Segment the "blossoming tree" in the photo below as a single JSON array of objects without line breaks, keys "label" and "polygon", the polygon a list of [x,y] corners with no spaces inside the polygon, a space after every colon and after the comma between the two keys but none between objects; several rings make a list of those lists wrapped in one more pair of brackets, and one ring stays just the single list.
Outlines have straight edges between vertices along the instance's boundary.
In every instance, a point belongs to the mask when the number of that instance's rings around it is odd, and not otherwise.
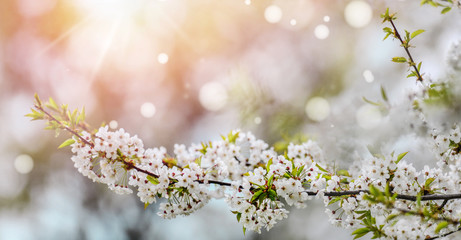
[{"label": "blossoming tree", "polygon": [[[188,215],[201,208],[212,198],[224,198],[237,221],[242,224],[244,233],[248,230],[259,232],[263,229],[269,230],[278,222],[289,216],[286,206],[305,207],[307,201],[315,198],[323,201],[331,222],[345,228],[355,229],[352,233],[355,239],[370,234],[374,238],[401,239],[433,239],[445,237],[461,230],[461,132],[459,122],[451,123],[447,129],[439,129],[434,126],[428,126],[427,137],[432,139],[437,167],[428,167],[418,170],[405,158],[406,152],[372,156],[358,160],[350,169],[336,170],[325,157],[322,146],[311,140],[298,144],[291,143],[282,151],[277,151],[262,140],[255,137],[252,133],[235,130],[217,140],[189,146],[175,144],[173,153],[168,153],[164,147],[146,148],[141,139],[128,133],[123,129],[112,131],[106,125],[94,130],[85,122],[85,110],[69,110],[67,105],[59,105],[51,98],[45,103],[36,94],[34,107],[28,116],[35,120],[46,120],[47,129],[68,131],[72,136],[59,147],[70,146],[73,154],[72,161],[80,173],[94,181],[102,183],[118,194],[131,194],[135,188],[140,200],[147,206],[161,199],[158,215],[168,219],[181,215]],[[421,74],[421,63],[416,62],[410,52],[411,40],[424,31],[422,30],[400,34],[394,23],[396,16],[388,11],[382,15],[383,21],[390,26],[384,27],[385,38],[390,37],[400,42],[405,51],[406,57],[394,57],[392,61],[408,64],[410,71],[409,78],[414,77],[420,89],[413,94],[411,110],[424,122],[427,115],[426,106],[441,102],[449,106],[459,106],[457,91],[460,78],[461,46],[455,44],[452,48],[450,60],[454,75],[442,81],[430,81]],[[443,7],[443,12],[449,11],[454,1],[422,1],[428,4]],[[383,101],[387,101],[386,91],[382,90]]]}]

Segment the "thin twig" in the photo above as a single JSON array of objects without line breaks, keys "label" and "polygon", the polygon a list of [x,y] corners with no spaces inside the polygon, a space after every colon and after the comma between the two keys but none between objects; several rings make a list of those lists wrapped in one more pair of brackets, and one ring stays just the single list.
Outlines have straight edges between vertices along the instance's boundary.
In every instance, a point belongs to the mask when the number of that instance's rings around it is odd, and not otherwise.
[{"label": "thin twig", "polygon": [[[424,215],[423,212],[414,211],[398,208],[393,208],[403,213],[412,215],[419,216],[423,218],[428,217],[428,216]],[[460,224],[460,221],[453,219],[445,217],[435,217],[429,216],[431,219],[438,221],[446,221],[451,223],[452,224]]]},{"label": "thin twig", "polygon": [[457,232],[461,231],[461,227],[458,228],[458,229],[444,234],[437,236],[425,239],[428,240],[432,240],[448,236]]},{"label": "thin twig", "polygon": [[49,113],[46,111],[44,109],[41,105],[35,105],[36,108],[40,111],[47,115],[50,119],[52,121],[54,121],[60,125],[63,129],[67,131],[73,135],[77,137],[83,142],[86,144],[91,145],[89,146],[94,147],[94,144],[85,139],[79,134],[70,128],[64,125],[64,124]]},{"label": "thin twig", "polygon": [[401,37],[392,19],[389,19],[390,22],[394,30],[395,36],[396,37],[398,38],[406,52],[410,60],[411,64],[410,64],[414,69],[417,76],[417,81],[423,82],[423,79],[415,63],[409,50],[408,43],[405,43],[403,39]]}]

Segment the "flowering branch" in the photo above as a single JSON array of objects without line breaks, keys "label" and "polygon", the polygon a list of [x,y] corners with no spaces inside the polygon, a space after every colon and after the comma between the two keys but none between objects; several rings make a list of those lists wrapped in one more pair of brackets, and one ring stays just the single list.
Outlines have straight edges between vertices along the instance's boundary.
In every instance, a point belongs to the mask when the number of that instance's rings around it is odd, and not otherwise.
[{"label": "flowering branch", "polygon": [[[175,158],[167,156],[165,148],[144,149],[142,141],[135,136],[131,137],[122,129],[112,133],[107,127],[102,127],[92,134],[88,133],[82,114],[72,114],[66,106],[59,108],[52,99],[43,105],[37,95],[35,107],[28,116],[35,120],[40,119],[47,120],[50,129],[64,129],[74,137],[64,142],[60,147],[72,145],[74,166],[84,175],[95,181],[107,184],[111,190],[121,194],[133,192],[130,187],[138,187],[138,196],[147,206],[160,198],[165,198],[167,203],[161,203],[159,215],[165,218],[172,218],[178,215],[187,215],[202,207],[211,197],[225,197],[237,219],[244,227],[244,231],[248,228],[258,232],[263,226],[268,230],[278,221],[287,217],[288,212],[283,206],[282,200],[289,205],[300,207],[305,206],[304,202],[313,196],[323,197],[327,206],[339,204],[343,210],[339,216],[337,211],[333,211],[331,217],[337,221],[347,224],[359,223],[367,227],[358,229],[353,234],[357,237],[372,231],[375,236],[389,236],[384,229],[373,222],[374,217],[369,213],[367,200],[373,204],[384,203],[388,208],[398,210],[402,214],[418,213],[416,209],[401,211],[393,206],[398,202],[412,208],[406,201],[417,202],[426,201],[425,206],[433,206],[435,200],[445,200],[440,206],[429,211],[432,217],[442,212],[444,217],[430,218],[434,221],[443,221],[448,223],[443,228],[452,229],[460,224],[452,220],[447,213],[457,205],[447,201],[461,198],[461,194],[435,194],[441,188],[433,184],[435,180],[430,171],[418,173],[402,160],[406,153],[382,159],[373,158],[364,166],[365,172],[335,174],[324,161],[321,149],[312,141],[299,145],[290,144],[285,155],[278,155],[262,141],[256,139],[250,133],[232,132],[221,140],[193,146],[187,149],[182,145],[175,145]],[[227,195],[222,189],[212,194],[207,184],[214,184],[225,187],[232,193]],[[423,175],[426,180],[421,184],[416,181],[418,174]],[[353,222],[343,218],[348,214],[352,216]],[[373,185],[386,185],[385,191]],[[439,182],[450,181],[439,175]],[[388,220],[388,229],[394,225]],[[407,182],[415,182],[410,185],[401,185]],[[399,193],[391,194],[390,188]]]}]

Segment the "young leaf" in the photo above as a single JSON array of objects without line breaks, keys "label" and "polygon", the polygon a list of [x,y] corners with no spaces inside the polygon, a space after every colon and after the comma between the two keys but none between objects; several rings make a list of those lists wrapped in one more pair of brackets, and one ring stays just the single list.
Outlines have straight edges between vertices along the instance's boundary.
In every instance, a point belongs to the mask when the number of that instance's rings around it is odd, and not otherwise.
[{"label": "young leaf", "polygon": [[392,60],[394,62],[400,63],[404,63],[408,61],[407,60],[405,57],[393,57]]},{"label": "young leaf", "polygon": [[402,158],[406,156],[405,155],[409,152],[406,152],[399,154],[396,161],[395,162],[397,165],[399,163],[401,159],[404,159]]},{"label": "young leaf", "polygon": [[272,187],[274,177],[274,173],[273,176],[272,174],[270,178],[269,178],[267,186],[270,188]]},{"label": "young leaf", "polygon": [[272,158],[270,159],[269,160],[266,165],[266,173],[269,173],[270,169],[270,165],[271,166],[273,162]]},{"label": "young leaf", "polygon": [[32,113],[27,114],[24,116],[32,118],[32,120],[38,120],[43,119],[44,114],[41,112],[39,112],[33,109],[31,109],[32,111]]},{"label": "young leaf", "polygon": [[35,93],[34,98],[35,98],[35,102],[37,106],[41,106],[42,104],[42,103],[37,93]]},{"label": "young leaf", "polygon": [[317,163],[316,162],[316,167],[320,170],[324,172],[329,172],[323,168]]},{"label": "young leaf", "polygon": [[275,190],[271,189],[270,189],[268,193],[269,193],[269,198],[273,201],[275,201],[277,198],[277,194]]},{"label": "young leaf", "polygon": [[348,171],[344,169],[339,170],[337,171],[337,175],[350,177],[350,175]]},{"label": "young leaf", "polygon": [[451,9],[451,7],[446,7],[440,12],[443,14],[444,14],[450,11]]},{"label": "young leaf", "polygon": [[365,235],[369,232],[370,232],[370,229],[368,228],[360,228],[358,229],[353,232],[352,231],[352,235],[355,235],[354,239],[360,238],[361,237]]},{"label": "young leaf", "polygon": [[414,71],[410,71],[412,72],[405,77],[409,78],[412,77],[417,76],[416,72]]},{"label": "young leaf", "polygon": [[234,134],[233,135],[231,131],[228,135],[228,139],[229,143],[235,143],[237,138],[238,138],[239,134],[239,132],[237,132]]},{"label": "young leaf", "polygon": [[419,29],[420,30],[416,30],[416,31],[412,33],[410,38],[412,39],[422,33],[426,31],[425,30]]},{"label": "young leaf", "polygon": [[77,119],[76,124],[77,124],[84,121],[85,119],[85,109],[83,106],[82,110],[79,115]]},{"label": "young leaf", "polygon": [[59,108],[55,101],[54,101],[50,96],[49,101],[46,105],[48,107],[54,110],[59,111]]},{"label": "young leaf", "polygon": [[370,100],[366,99],[368,98],[363,97],[362,98],[365,102],[370,104],[373,105],[377,106],[381,106],[381,104],[376,102],[374,102]]},{"label": "young leaf", "polygon": [[76,142],[75,141],[75,140],[71,138],[66,140],[57,148],[62,148],[70,145]]},{"label": "young leaf", "polygon": [[386,93],[383,87],[381,85],[381,94],[384,101],[388,102],[388,98]]},{"label": "young leaf", "polygon": [[251,202],[253,202],[257,200],[263,192],[262,190],[258,190],[258,191],[254,193],[253,197],[251,198]]},{"label": "young leaf", "polygon": [[437,226],[435,230],[436,235],[437,234],[443,229],[447,227],[448,227],[448,223],[447,221],[443,221],[441,222],[437,225]]},{"label": "young leaf", "polygon": [[390,214],[386,219],[386,221],[390,221],[394,219],[400,215],[397,214]]},{"label": "young leaf", "polygon": [[430,186],[435,179],[436,178],[428,178],[425,182],[424,187],[427,188]]},{"label": "young leaf", "polygon": [[202,157],[201,156],[194,161],[198,166],[201,166],[201,161]]},{"label": "young leaf", "polygon": [[158,185],[160,183],[158,179],[149,175],[147,176],[147,180],[151,183],[155,185]]}]

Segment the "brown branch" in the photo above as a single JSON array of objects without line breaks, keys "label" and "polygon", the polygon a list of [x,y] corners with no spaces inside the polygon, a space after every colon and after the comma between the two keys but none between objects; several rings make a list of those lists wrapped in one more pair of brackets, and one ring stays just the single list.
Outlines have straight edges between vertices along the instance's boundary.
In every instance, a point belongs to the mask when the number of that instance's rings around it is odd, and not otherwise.
[{"label": "brown branch", "polygon": [[[420,196],[421,201],[442,200],[461,199],[461,194],[435,194],[433,195],[428,195]],[[365,193],[369,194],[370,192],[367,190],[352,190],[352,191],[330,192],[324,192],[324,196],[329,196],[334,197],[338,196],[357,195],[361,193]],[[418,197],[418,196],[411,195],[397,194],[396,198],[402,200],[417,201]],[[311,196],[315,196],[319,192],[307,191],[306,192],[307,194]]]},{"label": "brown branch", "polygon": [[395,36],[401,42],[402,46],[407,54],[409,58],[411,63],[410,64],[414,69],[417,76],[417,81],[423,82],[423,79],[415,63],[409,50],[409,46],[408,43],[403,40],[400,35],[393,21],[392,22],[392,18],[390,18],[389,21],[391,24],[394,30]]},{"label": "brown branch", "polygon": [[67,131],[73,135],[77,137],[83,142],[86,144],[91,145],[89,146],[94,147],[94,144],[85,139],[79,134],[74,130],[64,125],[64,124],[49,113],[40,105],[36,104],[35,107],[38,110],[46,114],[50,121],[53,121],[59,124],[63,129]]},{"label": "brown branch", "polygon": [[453,219],[444,217],[440,217],[426,216],[423,212],[407,210],[408,209],[394,208],[395,209],[403,213],[416,216],[420,216],[422,218],[428,217],[431,219],[438,221],[446,221],[452,224],[457,225],[455,224],[460,224],[460,221]]},{"label": "brown branch", "polygon": [[461,227],[458,228],[458,229],[444,234],[430,238],[426,238],[426,240],[432,240],[448,236],[457,232],[461,231]]},{"label": "brown branch", "polygon": [[[64,125],[64,124],[49,113],[39,104],[36,104],[35,107],[40,111],[47,115],[50,121],[54,121],[59,124],[62,128],[80,139],[84,143],[94,147],[93,143],[85,139],[79,134],[74,130]],[[461,193],[459,194],[450,194],[430,195],[420,196],[420,201],[440,200],[444,200],[443,207],[446,201],[453,199],[461,199]],[[351,190],[353,191],[329,192],[324,192],[324,196],[332,197],[352,195],[357,195],[361,193],[371,193],[367,190]],[[134,169],[139,172],[141,172],[152,177],[159,178],[159,176],[147,170],[141,168],[137,166],[132,162],[124,159],[123,162],[127,167],[129,169]],[[202,180],[196,180],[197,183],[203,184],[207,183],[211,184],[215,184],[223,186],[232,186],[232,183],[215,180],[210,180],[206,181]],[[417,201],[418,197],[416,196],[400,194],[397,194],[396,198],[402,200]],[[310,196],[316,196],[319,192],[309,191],[304,191]],[[241,185],[239,188],[243,188]]]}]

